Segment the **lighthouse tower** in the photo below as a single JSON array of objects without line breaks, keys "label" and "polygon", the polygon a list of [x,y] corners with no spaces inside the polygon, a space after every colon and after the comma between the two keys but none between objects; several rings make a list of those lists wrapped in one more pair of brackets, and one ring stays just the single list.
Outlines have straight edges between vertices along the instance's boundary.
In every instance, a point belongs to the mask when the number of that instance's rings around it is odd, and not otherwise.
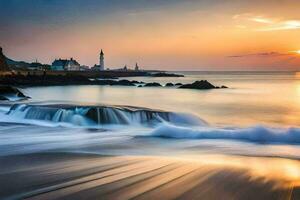
[{"label": "lighthouse tower", "polygon": [[137,63],[136,63],[135,67],[135,71],[139,71],[139,67]]},{"label": "lighthouse tower", "polygon": [[104,54],[101,48],[99,63],[100,69],[102,72],[105,68],[104,67]]}]

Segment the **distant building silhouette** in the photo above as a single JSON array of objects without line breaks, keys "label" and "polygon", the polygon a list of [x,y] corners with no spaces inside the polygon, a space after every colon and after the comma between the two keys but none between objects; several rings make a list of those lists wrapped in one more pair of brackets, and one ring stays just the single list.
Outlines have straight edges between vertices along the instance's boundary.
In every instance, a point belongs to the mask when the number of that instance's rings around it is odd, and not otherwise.
[{"label": "distant building silhouette", "polygon": [[139,67],[137,63],[136,63],[135,67],[135,71],[139,71]]},{"label": "distant building silhouette", "polygon": [[80,71],[89,71],[91,69],[89,67],[85,65],[81,65],[80,67]]},{"label": "distant building silhouette", "polygon": [[100,64],[99,62],[100,66],[100,69],[101,71],[105,69],[104,62],[104,54],[101,48],[100,57]]},{"label": "distant building silhouette", "polygon": [[65,70],[66,71],[76,71],[80,70],[80,65],[77,61],[72,58],[71,59],[67,60],[69,59],[56,59],[56,60],[52,62],[51,70],[56,70],[61,71]]},{"label": "distant building silhouette", "polygon": [[36,61],[31,63],[30,64],[27,68],[27,69],[32,70],[47,70],[51,69],[50,65],[43,64],[38,62],[36,58]]},{"label": "distant building silhouette", "polygon": [[104,71],[105,70],[104,61],[104,54],[102,48],[100,53],[99,60],[99,65],[97,65],[95,64],[92,68],[92,70],[99,71]]}]

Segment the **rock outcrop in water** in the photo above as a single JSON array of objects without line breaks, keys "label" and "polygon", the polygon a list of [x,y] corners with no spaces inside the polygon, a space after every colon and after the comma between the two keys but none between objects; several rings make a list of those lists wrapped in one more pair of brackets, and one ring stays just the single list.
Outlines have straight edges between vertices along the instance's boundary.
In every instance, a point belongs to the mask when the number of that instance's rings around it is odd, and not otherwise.
[{"label": "rock outcrop in water", "polygon": [[[220,87],[215,86],[206,80],[202,80],[200,81],[195,81],[194,83],[190,84],[185,84],[179,87],[179,88],[188,89],[196,89],[200,90],[215,89],[219,89]],[[228,88],[225,86],[221,86],[221,88]]]},{"label": "rock outcrop in water", "polygon": [[86,116],[90,119],[91,119],[98,124],[130,124],[134,123],[139,124],[148,123],[156,121],[160,121],[164,120],[168,121],[169,116],[168,112],[150,110],[142,109],[132,109],[124,107],[123,108],[113,107],[91,107],[86,114]]},{"label": "rock outcrop in water", "polygon": [[168,83],[164,86],[169,87],[171,87],[175,85],[172,83]]},{"label": "rock outcrop in water", "polygon": [[63,105],[36,105],[16,104],[11,107],[11,110],[6,114],[11,115],[23,113],[22,115],[26,119],[32,119],[45,120],[55,122],[63,122],[70,123],[78,125],[92,125],[96,124],[101,125],[106,125],[110,124],[112,125],[141,124],[148,124],[165,121],[170,121],[172,113],[168,112],[143,108],[122,106],[85,106]]},{"label": "rock outcrop in water", "polygon": [[162,85],[161,84],[156,82],[151,82],[153,83],[147,83],[143,86],[146,87],[161,87]]},{"label": "rock outcrop in water", "polygon": [[[62,75],[46,75],[46,71],[44,76],[32,74],[35,72],[29,73],[29,71],[27,75],[5,75],[0,77],[0,85],[23,86],[21,87],[28,86],[54,86],[77,85],[100,85],[123,86],[127,86],[150,87],[162,87],[161,83],[155,82],[146,83],[133,80],[129,80],[123,79],[124,80],[106,79],[90,79],[84,76]],[[202,81],[197,81],[191,84],[187,84],[175,83],[177,84],[169,83],[166,84],[167,87],[175,86],[179,86],[179,88],[196,89],[209,89],[228,88],[225,86],[218,87],[213,85],[206,80],[200,80]]]},{"label": "rock outcrop in water", "polygon": [[158,72],[160,73],[155,73],[150,76],[155,77],[184,77],[184,75],[180,74],[170,73],[162,72]]},{"label": "rock outcrop in water", "polygon": [[116,80],[96,80],[95,83],[97,83],[99,85],[112,85],[127,86],[135,86],[136,82],[135,81],[123,80],[118,80],[120,81]]},{"label": "rock outcrop in water", "polygon": [[19,100],[28,99],[29,97],[24,95],[20,90],[14,87],[9,86],[5,86],[1,85],[3,86],[0,85],[0,100],[10,100],[10,98],[15,98],[13,99]]},{"label": "rock outcrop in water", "polygon": [[16,86],[53,86],[74,85],[115,85],[130,86],[134,86],[137,84],[142,84],[143,82],[124,80],[114,80],[110,79],[92,80],[86,77],[82,76],[71,76],[65,75],[67,76],[57,75],[58,76],[50,75],[39,76],[32,74],[27,74],[26,76],[22,75],[8,75],[1,77],[0,81],[0,85],[1,84]]}]

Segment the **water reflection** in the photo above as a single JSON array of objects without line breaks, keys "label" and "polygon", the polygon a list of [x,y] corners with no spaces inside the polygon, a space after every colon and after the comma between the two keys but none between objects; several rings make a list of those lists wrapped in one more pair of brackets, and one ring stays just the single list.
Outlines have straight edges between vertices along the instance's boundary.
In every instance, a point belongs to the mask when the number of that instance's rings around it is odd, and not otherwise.
[{"label": "water reflection", "polygon": [[119,86],[75,86],[53,87],[38,87],[25,89],[25,93],[33,97],[32,100],[61,100],[87,102],[111,104],[124,105],[130,105],[161,109],[166,110],[193,113],[203,118],[213,124],[247,126],[257,124],[267,124],[273,126],[298,126],[300,123],[299,87],[299,73],[295,74],[291,73],[256,73],[228,74],[195,74],[184,77],[176,78],[152,78],[134,77],[129,79],[150,82],[156,81],[164,84],[168,82],[179,82],[186,83],[201,79],[207,79],[218,85],[227,85],[231,89],[206,91],[188,90],[169,88],[143,88]]},{"label": "water reflection", "polygon": [[220,167],[227,167],[247,170],[253,178],[263,177],[268,180],[277,180],[284,181],[287,186],[293,185],[300,186],[300,162],[297,160],[293,160],[281,158],[255,157],[230,156],[218,155],[212,155],[190,156],[186,155],[179,158],[182,159],[186,159],[191,161],[195,161],[206,164],[211,165],[216,165]]}]

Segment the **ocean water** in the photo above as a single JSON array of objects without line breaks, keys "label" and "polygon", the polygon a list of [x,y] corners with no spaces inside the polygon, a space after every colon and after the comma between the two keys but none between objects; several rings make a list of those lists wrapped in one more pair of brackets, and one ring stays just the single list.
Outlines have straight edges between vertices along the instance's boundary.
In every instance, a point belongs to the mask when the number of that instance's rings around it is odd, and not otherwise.
[{"label": "ocean water", "polygon": [[145,107],[155,109],[159,109],[176,112],[183,112],[193,114],[215,126],[246,126],[264,125],[284,127],[297,126],[300,124],[300,74],[295,72],[178,72],[186,75],[183,77],[176,78],[172,77],[160,77],[156,78],[146,77],[133,77],[128,79],[149,82],[158,82],[164,85],[169,82],[176,83],[189,83],[199,80],[205,79],[216,85],[227,85],[229,89],[210,90],[206,91],[177,89],[175,88],[143,88],[120,86],[74,86],[52,87],[38,87],[25,89],[24,92],[32,97],[32,101],[71,101],[85,103],[100,103],[112,105],[128,105]]},{"label": "ocean water", "polygon": [[[59,151],[95,153],[109,155],[164,155],[171,156],[194,155],[233,155],[251,157],[274,157],[290,159],[299,159],[300,151],[300,75],[295,72],[179,72],[186,77],[159,77],[155,78],[145,77],[132,77],[128,79],[149,82],[158,82],[164,85],[169,82],[176,83],[190,83],[197,80],[205,79],[218,86],[225,85],[230,88],[201,91],[200,90],[180,89],[173,87],[152,87],[144,88],[121,86],[66,86],[22,88],[23,93],[33,98],[14,107],[12,102],[0,105],[0,155],[7,155],[49,151]],[[94,116],[95,121],[86,116]]]}]

